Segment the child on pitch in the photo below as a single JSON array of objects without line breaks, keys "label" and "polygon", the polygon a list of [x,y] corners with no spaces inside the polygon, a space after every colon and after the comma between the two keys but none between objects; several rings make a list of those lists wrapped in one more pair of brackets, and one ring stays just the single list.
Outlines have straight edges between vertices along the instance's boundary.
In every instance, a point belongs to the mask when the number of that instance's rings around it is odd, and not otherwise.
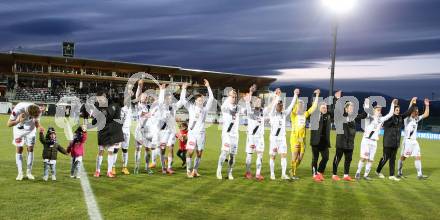
[{"label": "child on pitch", "polygon": [[401,153],[401,157],[398,163],[398,177],[404,178],[402,171],[403,166],[403,162],[406,158],[411,157],[415,158],[414,164],[417,172],[417,177],[420,181],[428,178],[428,176],[422,174],[421,153],[419,144],[417,141],[417,132],[418,122],[425,118],[429,117],[429,106],[430,102],[429,99],[425,99],[424,102],[425,106],[425,110],[423,114],[419,115],[418,107],[414,107],[410,116],[404,119],[405,128],[404,131],[404,136],[403,147]]},{"label": "child on pitch", "polygon": [[[394,106],[397,105],[397,99],[394,99],[391,104],[390,111],[386,116],[382,116],[381,112],[382,108],[380,105],[375,105],[372,116],[367,117],[365,126],[364,133],[361,143],[360,160],[358,164],[358,168],[355,177],[359,181],[361,178],[361,172],[365,163],[365,170],[363,178],[366,180],[372,180],[368,176],[371,169],[374,158],[377,148],[377,142],[379,139],[379,133],[382,126],[384,122],[393,116],[394,110]],[[369,99],[366,99],[365,107],[369,109]]]},{"label": "child on pitch", "polygon": [[182,165],[180,165],[184,168],[186,165],[186,146],[187,142],[188,126],[186,122],[182,122],[179,126],[179,130],[180,130],[176,135],[176,137],[179,141],[179,150],[177,151],[177,155],[182,161]]},{"label": "child on pitch", "polygon": [[285,180],[291,179],[286,175],[287,163],[287,154],[286,131],[286,120],[287,116],[291,113],[294,104],[299,97],[295,94],[291,103],[285,110],[284,105],[281,99],[281,91],[278,87],[275,91],[275,95],[273,103],[271,107],[270,114],[270,123],[271,127],[270,132],[270,148],[269,152],[270,158],[270,180],[275,180],[276,179],[274,171],[276,154],[278,154],[281,156],[281,160],[282,174],[281,178]]},{"label": "child on pitch", "polygon": [[82,126],[78,127],[75,132],[73,139],[70,143],[68,149],[67,147],[67,152],[71,154],[71,168],[70,177],[73,178],[80,178],[80,169],[84,153],[84,147],[87,140],[87,131],[86,124]]},{"label": "child on pitch", "polygon": [[56,165],[57,155],[58,151],[66,155],[68,154],[66,150],[57,142],[55,129],[51,127],[48,128],[46,135],[44,135],[44,128],[41,127],[39,131],[40,142],[42,143],[43,147],[43,153],[42,153],[44,165],[44,169],[43,180],[47,181],[49,177],[49,168],[52,173],[52,180],[56,182]]},{"label": "child on pitch", "polygon": [[[291,124],[292,128],[291,133],[290,140],[292,156],[291,166],[292,166],[291,174],[291,178],[294,180],[299,179],[296,175],[296,170],[302,160],[305,150],[305,145],[306,125],[306,121],[310,116],[317,108],[320,91],[319,89],[314,90],[315,98],[311,107],[306,111],[304,111],[306,106],[303,101],[297,99],[294,106],[293,110],[291,113]],[[299,96],[300,90],[295,88],[294,94],[297,98]]]}]

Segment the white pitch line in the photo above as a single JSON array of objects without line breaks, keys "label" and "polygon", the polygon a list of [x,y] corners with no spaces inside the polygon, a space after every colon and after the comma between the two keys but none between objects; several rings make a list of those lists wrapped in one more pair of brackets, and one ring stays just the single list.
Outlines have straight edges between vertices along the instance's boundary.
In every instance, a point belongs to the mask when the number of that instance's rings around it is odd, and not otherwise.
[{"label": "white pitch line", "polygon": [[102,217],[97,203],[91,187],[88,179],[87,174],[85,171],[83,164],[81,162],[81,176],[80,181],[82,189],[84,193],[84,196],[87,207],[89,218],[92,220],[102,220]]}]

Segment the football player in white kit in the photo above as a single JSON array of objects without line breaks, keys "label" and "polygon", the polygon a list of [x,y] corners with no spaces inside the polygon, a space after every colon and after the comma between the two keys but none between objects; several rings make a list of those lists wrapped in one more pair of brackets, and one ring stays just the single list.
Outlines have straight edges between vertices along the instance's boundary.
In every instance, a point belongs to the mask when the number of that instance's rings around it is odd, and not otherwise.
[{"label": "football player in white kit", "polygon": [[26,175],[29,180],[33,180],[36,178],[32,175],[33,157],[34,159],[33,153],[36,137],[36,128],[39,128],[40,126],[39,118],[41,114],[41,110],[39,106],[38,106],[33,103],[21,102],[16,105],[13,109],[7,124],[8,127],[13,127],[13,139],[12,144],[16,146],[16,162],[18,173],[16,180],[22,181],[23,177],[22,165],[23,159],[22,152],[23,154],[23,148],[26,144],[27,148],[27,166]]},{"label": "football player in white kit", "polygon": [[429,107],[430,101],[425,98],[424,102],[425,106],[425,110],[423,114],[419,116],[419,112],[417,106],[413,107],[411,115],[404,120],[405,129],[404,130],[404,136],[403,145],[401,153],[401,157],[398,163],[398,177],[402,178],[403,177],[402,167],[403,169],[403,162],[406,158],[411,157],[415,157],[415,167],[417,171],[417,178],[421,180],[429,178],[427,176],[423,175],[422,171],[421,158],[421,153],[419,144],[417,141],[417,132],[418,122],[423,119],[429,117]]},{"label": "football player in white kit", "polygon": [[293,108],[294,104],[298,98],[295,94],[290,105],[285,109],[282,101],[281,100],[281,91],[279,88],[275,90],[275,99],[271,107],[270,114],[270,123],[271,127],[270,134],[270,148],[269,152],[270,158],[270,180],[275,180],[276,179],[274,171],[276,154],[277,155],[278,153],[281,157],[282,175],[281,179],[291,179],[286,175],[287,163],[287,153],[286,130],[286,117],[290,115]]},{"label": "football player in white kit", "polygon": [[[232,172],[235,162],[235,158],[237,153],[238,147],[239,131],[240,117],[240,113],[244,113],[245,108],[243,108],[237,104],[237,94],[235,90],[231,89],[228,93],[228,97],[224,101],[221,107],[222,119],[222,141],[221,150],[218,162],[217,173],[217,179],[222,179],[222,167],[224,163],[227,156],[229,155],[228,165],[229,163],[228,172],[228,179],[233,180],[234,178]],[[250,94],[247,94],[245,99],[250,99]]]},{"label": "football player in white kit", "polygon": [[[186,161],[187,165],[187,177],[190,178],[195,177],[199,177],[198,168],[199,167],[202,155],[205,145],[205,140],[206,136],[205,131],[205,121],[209,110],[211,109],[214,98],[213,94],[208,81],[204,78],[204,84],[208,91],[208,98],[206,104],[204,104],[205,100],[205,96],[199,94],[195,96],[195,103],[191,104],[184,100],[184,105],[189,113],[188,133]],[[192,165],[191,160],[195,150],[197,155],[194,164],[193,170],[191,166]]]},{"label": "football player in white kit", "polygon": [[[379,133],[382,126],[384,122],[393,116],[394,112],[394,106],[397,105],[397,99],[394,99],[391,104],[390,110],[387,115],[383,116],[381,114],[382,107],[378,105],[375,106],[373,112],[374,115],[370,115],[367,117],[363,137],[361,143],[360,158],[355,176],[357,180],[361,180],[361,172],[365,164],[365,170],[363,178],[366,180],[372,180],[368,176],[371,169],[374,158],[377,148],[377,143],[379,139]],[[365,110],[369,108],[370,104],[369,99],[366,99],[364,105]]]},{"label": "football player in white kit", "polygon": [[[175,116],[178,109],[179,109],[183,106],[186,93],[187,83],[182,84],[182,90],[180,94],[180,98],[178,102],[173,103],[173,95],[168,93],[165,97],[166,90],[165,92],[163,87],[160,93],[159,100],[158,114],[160,117],[159,122],[159,137],[160,155],[162,166],[162,173],[173,174],[174,172],[172,168],[173,154],[173,149],[176,139],[176,120]],[[168,153],[167,164],[165,164],[165,157],[166,149],[168,149]]]},{"label": "football player in white kit", "polygon": [[[130,101],[126,101],[125,100],[124,105],[121,109],[121,119],[123,122],[123,128],[122,126],[124,137],[124,142],[123,142],[121,147],[122,151],[122,162],[123,164],[122,169],[122,173],[126,175],[129,175],[130,173],[127,167],[128,163],[128,150],[130,142],[131,127],[132,119],[132,105]],[[114,166],[115,166],[117,159],[117,151],[114,155],[115,160],[114,162]]]},{"label": "football player in white kit", "polygon": [[255,178],[260,181],[264,180],[264,178],[261,174],[262,161],[265,145],[264,141],[265,125],[265,119],[268,118],[269,107],[262,108],[262,99],[259,97],[252,97],[253,92],[256,90],[256,86],[254,84],[250,89],[249,94],[249,98],[245,99],[246,103],[247,129],[246,152],[246,169],[245,178],[249,179],[253,179],[251,172],[252,155],[255,153],[257,154],[256,165],[256,173]]},{"label": "football player in white kit", "polygon": [[[143,80],[139,80],[136,95],[136,99],[139,100],[136,108],[137,110],[137,126],[135,132],[136,147],[135,154],[135,163],[134,174],[139,174],[139,168],[141,156],[142,145],[145,149],[145,170],[148,174],[152,174],[154,172],[149,168],[148,164],[150,160],[150,155],[151,149],[155,149],[155,144],[153,144],[153,132],[151,128],[155,120],[153,116],[157,110],[157,104],[152,96],[148,96],[146,93],[142,93]],[[148,99],[151,99],[151,104],[148,103]],[[156,140],[158,138],[154,138]]]}]

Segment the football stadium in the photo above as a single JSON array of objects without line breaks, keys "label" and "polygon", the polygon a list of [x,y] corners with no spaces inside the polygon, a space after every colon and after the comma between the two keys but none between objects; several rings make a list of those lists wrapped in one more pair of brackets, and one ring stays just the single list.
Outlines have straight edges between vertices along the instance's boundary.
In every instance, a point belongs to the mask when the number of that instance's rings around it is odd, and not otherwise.
[{"label": "football stadium", "polygon": [[[438,159],[440,152],[440,112],[439,86],[438,12],[432,9],[440,5],[433,1],[420,2],[404,1],[399,5],[394,1],[372,2],[357,0],[291,1],[270,2],[260,1],[175,1],[79,2],[80,6],[68,1],[45,0],[37,4],[27,1],[0,4],[0,18],[20,13],[22,17],[0,22],[6,34],[0,37],[0,188],[0,219],[401,219],[439,219],[440,175]],[[290,25],[296,30],[285,30]]]}]

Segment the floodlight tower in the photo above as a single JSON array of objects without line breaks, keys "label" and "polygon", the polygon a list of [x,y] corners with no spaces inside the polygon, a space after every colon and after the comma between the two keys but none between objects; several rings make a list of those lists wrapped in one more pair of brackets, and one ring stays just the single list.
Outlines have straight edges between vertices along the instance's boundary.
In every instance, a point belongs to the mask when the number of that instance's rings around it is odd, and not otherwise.
[{"label": "floodlight tower", "polygon": [[333,14],[333,34],[332,32],[333,38],[333,46],[331,54],[331,70],[330,83],[329,96],[333,96],[334,88],[335,63],[336,59],[337,37],[339,22],[340,17],[346,14],[351,11],[355,7],[357,0],[322,0],[323,5]]}]

